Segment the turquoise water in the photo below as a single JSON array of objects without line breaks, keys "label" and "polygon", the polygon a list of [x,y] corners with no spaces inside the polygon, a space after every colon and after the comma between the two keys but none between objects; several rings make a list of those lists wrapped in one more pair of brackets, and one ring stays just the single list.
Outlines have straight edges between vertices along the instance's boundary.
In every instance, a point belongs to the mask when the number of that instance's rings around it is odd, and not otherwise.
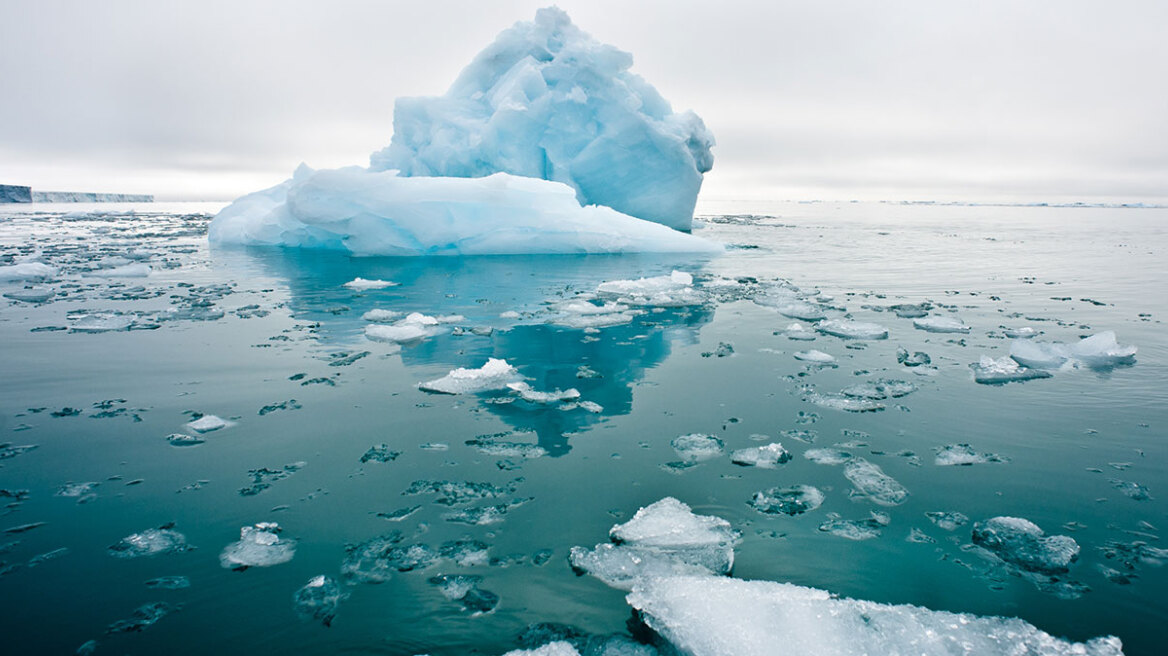
[{"label": "turquoise water", "polygon": [[[732,245],[725,256],[702,260],[640,256],[353,259],[330,253],[207,249],[207,206],[137,206],[135,215],[67,215],[77,208],[36,206],[0,218],[0,266],[32,254],[61,270],[59,277],[31,287],[56,293],[44,304],[4,299],[0,311],[0,444],[36,447],[0,461],[0,489],[10,491],[0,529],[44,524],[0,537],[1,631],[14,653],[68,653],[95,639],[100,653],[504,653],[532,622],[562,622],[596,634],[627,632],[631,614],[622,593],[570,570],[568,548],[605,541],[609,527],[666,495],[727,519],[742,533],[734,576],[793,582],[861,599],[1022,618],[1051,633],[1079,640],[1112,633],[1131,655],[1161,652],[1168,573],[1151,558],[1132,558],[1133,542],[1164,549],[1168,370],[1168,209],[1145,209],[708,202],[700,235]],[[974,384],[968,364],[1010,351],[1002,327],[1042,330],[1038,340],[1070,341],[1108,329],[1139,349],[1134,366],[1058,371],[1049,379],[995,386]],[[608,281],[666,274],[675,269],[691,272],[711,299],[701,306],[650,309],[626,324],[586,332],[548,323],[548,305]],[[1040,581],[988,560],[970,545],[972,523],[1001,515],[1028,518],[1048,533],[1074,537],[1082,552],[1067,574]],[[445,557],[376,585],[343,582],[344,548],[396,530],[406,543],[440,547],[466,537],[486,543],[491,562],[464,567]],[[780,278],[819,294],[821,305],[889,328],[887,341],[792,341],[782,331],[794,321],[752,301],[761,286]],[[479,367],[488,357],[505,358],[539,391],[575,388],[601,412],[493,402],[507,395],[439,396],[416,389],[458,367]],[[886,508],[854,495],[840,467],[811,463],[803,452],[835,445],[876,464],[910,491],[905,503]],[[670,440],[690,432],[717,435],[729,451],[779,441],[795,456],[775,469],[738,467],[725,455],[679,470]],[[291,562],[237,572],[220,566],[219,553],[256,522],[277,522],[298,547]],[[364,338],[362,315],[372,308],[460,316],[432,337],[400,349]],[[880,377],[911,381],[918,389],[875,412],[846,413],[809,402],[811,387],[825,394]],[[297,617],[291,597],[310,578],[337,577],[347,595],[330,627]],[[801,516],[764,516],[747,505],[757,491],[798,484],[814,485],[825,493],[824,505]],[[106,550],[125,536],[172,523],[194,549],[149,557],[117,559]],[[511,489],[502,497],[449,506],[402,492],[424,480],[488,483]],[[428,581],[441,574],[472,574],[500,600],[492,611],[475,616]],[[972,327],[969,335],[926,333],[886,308],[926,300]],[[200,412],[235,422],[203,436],[205,444],[178,448],[166,441]],[[935,448],[963,443],[1006,460],[959,467],[934,465]],[[173,611],[142,631],[107,634],[107,628],[149,602],[165,602]],[[447,521],[449,512],[529,498],[489,526]],[[820,529],[831,519],[867,520],[883,512],[877,537],[856,542]],[[486,453],[465,442],[506,433],[493,439],[539,445],[546,455],[534,458]],[[897,347],[929,353],[936,375],[923,376],[896,363]],[[152,266],[148,277],[106,278],[90,270],[136,262]],[[257,494],[241,495],[259,468],[277,470],[301,462]],[[808,366],[791,355],[811,347],[835,356],[837,367]],[[949,531],[932,523],[925,512],[961,512],[971,523]],[[354,278],[393,280],[398,286],[358,293],[342,286]],[[185,575],[189,588],[149,589],[146,580]],[[401,454],[389,463],[360,458],[380,443]],[[78,333],[93,316],[123,330]],[[378,516],[417,505],[418,510],[396,523]],[[1145,485],[1149,498],[1128,497],[1121,483]],[[25,283],[0,282],[3,293],[20,292]],[[581,364],[601,375],[580,379]]]}]

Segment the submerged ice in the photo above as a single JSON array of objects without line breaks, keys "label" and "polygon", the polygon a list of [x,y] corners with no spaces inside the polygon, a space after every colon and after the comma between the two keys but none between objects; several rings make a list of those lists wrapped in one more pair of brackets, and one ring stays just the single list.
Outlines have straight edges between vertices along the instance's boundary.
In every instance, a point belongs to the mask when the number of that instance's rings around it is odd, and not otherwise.
[{"label": "submerged ice", "polygon": [[629,71],[632,55],[598,42],[576,27],[561,9],[541,9],[533,22],[521,22],[504,32],[468,65],[444,97],[400,99],[396,103],[392,144],[371,156],[371,167],[314,171],[302,165],[289,181],[240,198],[217,215],[208,230],[211,243],[332,249],[359,255],[434,255],[538,253],[719,252],[718,246],[678,230],[688,231],[704,173],[712,167],[713,136],[693,112],[674,113],[668,102],[646,81]]}]

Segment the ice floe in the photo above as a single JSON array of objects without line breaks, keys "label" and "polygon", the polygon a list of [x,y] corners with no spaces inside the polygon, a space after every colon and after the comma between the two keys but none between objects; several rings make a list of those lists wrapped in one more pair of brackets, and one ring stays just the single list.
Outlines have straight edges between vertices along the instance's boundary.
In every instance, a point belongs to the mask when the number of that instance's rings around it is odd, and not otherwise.
[{"label": "ice floe", "polygon": [[491,612],[499,603],[498,595],[488,590],[481,589],[478,585],[482,580],[482,576],[470,575],[441,575],[428,579],[429,583],[436,586],[448,600],[460,602],[463,608],[475,615]]},{"label": "ice floe", "polygon": [[884,473],[879,466],[862,458],[854,458],[844,464],[844,474],[855,488],[855,494],[883,506],[894,506],[903,503],[907,498],[909,493],[906,488],[893,478]]},{"label": "ice floe", "polygon": [[970,333],[970,327],[957,318],[941,315],[933,315],[912,320],[914,327],[924,331],[936,333]]},{"label": "ice floe", "polygon": [[344,284],[343,287],[357,291],[366,291],[382,289],[397,286],[401,283],[377,279],[370,280],[358,277]]},{"label": "ice floe", "polygon": [[975,382],[992,385],[1046,378],[1052,377],[1048,371],[1023,366],[1009,356],[995,359],[983,355],[978,362],[970,365],[973,371]]},{"label": "ice floe", "polygon": [[731,455],[731,463],[743,466],[752,466],[767,469],[772,469],[791,460],[792,456],[780,443],[773,443],[758,447],[752,447],[736,450]]},{"label": "ice floe", "polygon": [[835,362],[835,357],[822,351],[811,349],[812,350],[801,351],[794,353],[793,357],[798,360],[818,364],[829,364]]},{"label": "ice floe", "polygon": [[233,422],[228,421],[214,415],[205,414],[184,425],[190,430],[200,434],[216,431],[233,425]]},{"label": "ice floe", "polygon": [[330,626],[336,615],[339,604],[348,596],[341,589],[337,581],[327,575],[317,575],[293,594],[293,604],[297,614],[303,619],[320,621],[325,627]]},{"label": "ice floe", "polygon": [[756,492],[748,503],[755,510],[765,515],[775,515],[782,514],[790,516],[796,516],[814,510],[822,505],[825,498],[824,494],[816,487],[808,485],[797,485],[785,487],[778,487]]},{"label": "ice floe", "polygon": [[16,281],[27,282],[41,282],[52,279],[58,276],[60,271],[56,268],[41,262],[30,261],[11,265],[0,266],[0,282],[12,282]]},{"label": "ice floe", "polygon": [[692,274],[680,271],[673,271],[670,275],[632,280],[618,280],[601,283],[597,288],[597,293],[603,298],[612,299],[621,304],[633,306],[678,307],[700,305],[708,301],[707,295],[694,287]]},{"label": "ice floe", "polygon": [[878,324],[840,319],[827,319],[816,324],[815,329],[821,333],[847,339],[872,340],[880,340],[888,338],[888,329]]},{"label": "ice floe", "polygon": [[966,466],[976,464],[1007,462],[1007,460],[1001,456],[991,453],[982,453],[975,450],[968,444],[961,443],[945,445],[936,448],[934,464],[940,466]]},{"label": "ice floe", "polygon": [[816,448],[806,450],[803,455],[807,459],[817,464],[828,465],[838,465],[843,464],[853,458],[852,454],[846,451],[834,448]]},{"label": "ice floe", "polygon": [[185,535],[170,528],[152,528],[125,537],[107,548],[107,552],[112,556],[123,559],[155,556],[174,553],[180,553],[191,549],[187,542]]},{"label": "ice floe", "polygon": [[428,392],[458,395],[505,389],[511,382],[517,382],[519,375],[515,368],[502,359],[489,358],[484,365],[476,369],[458,368],[441,378],[419,384],[419,388]]},{"label": "ice floe", "polygon": [[1004,561],[1027,571],[1048,574],[1065,573],[1079,555],[1081,549],[1074,539],[1063,535],[1046,536],[1043,530],[1033,523],[1023,518],[999,516],[974,524],[972,531],[973,543],[988,550]]},{"label": "ice floe", "polygon": [[220,563],[224,568],[241,570],[250,567],[267,567],[289,562],[295,556],[296,540],[280,537],[281,529],[277,523],[265,522],[240,528],[240,540],[226,546],[220,555]]},{"label": "ice floe", "polygon": [[687,462],[699,462],[718,457],[724,452],[724,441],[712,435],[695,433],[680,436],[671,440],[670,444],[682,459]]}]

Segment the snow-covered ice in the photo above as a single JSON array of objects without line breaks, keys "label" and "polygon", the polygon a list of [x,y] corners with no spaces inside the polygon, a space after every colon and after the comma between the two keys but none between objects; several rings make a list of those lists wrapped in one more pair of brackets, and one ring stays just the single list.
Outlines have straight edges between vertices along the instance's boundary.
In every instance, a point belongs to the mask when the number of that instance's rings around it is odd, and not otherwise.
[{"label": "snow-covered ice", "polygon": [[0,282],[12,282],[16,281],[31,282],[42,282],[56,277],[60,274],[58,269],[42,262],[29,261],[11,265],[0,266]]},{"label": "snow-covered ice", "polygon": [[228,421],[214,415],[207,414],[185,424],[186,428],[200,434],[206,433],[232,426],[233,422]]},{"label": "snow-covered ice", "polygon": [[443,97],[398,99],[395,107],[393,138],[389,147],[371,157],[372,170],[396,169],[409,176],[449,176],[473,179],[498,172],[564,182],[582,204],[607,206],[629,215],[688,231],[703,173],[711,169],[713,136],[693,112],[674,113],[666,100],[644,79],[630,71],[632,55],[600,42],[573,25],[566,13],[554,7],[539,10],[533,22],[520,22],[503,32],[466,67]]},{"label": "snow-covered ice", "polygon": [[504,389],[512,382],[516,382],[519,376],[515,368],[502,359],[489,358],[484,365],[476,369],[460,368],[453,370],[444,377],[419,384],[419,388],[428,392],[448,394],[465,394]]}]

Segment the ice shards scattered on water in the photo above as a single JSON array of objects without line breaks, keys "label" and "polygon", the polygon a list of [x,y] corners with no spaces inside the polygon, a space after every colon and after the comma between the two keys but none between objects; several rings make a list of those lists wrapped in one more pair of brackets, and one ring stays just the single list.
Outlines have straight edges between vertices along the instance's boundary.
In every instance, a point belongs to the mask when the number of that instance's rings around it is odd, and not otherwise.
[{"label": "ice shards scattered on water", "polygon": [[780,644],[784,653],[841,656],[848,654],[977,654],[983,656],[1003,656],[1023,653],[1050,656],[1123,656],[1120,640],[1113,637],[1096,638],[1086,643],[1072,643],[1050,635],[1021,620],[937,611],[909,605],[894,605],[840,598],[826,591],[783,583],[702,576],[681,576],[643,580],[628,597],[628,603],[642,614],[646,623],[681,653],[709,656],[760,656],[774,653]]},{"label": "ice shards scattered on water", "polygon": [[991,453],[979,453],[968,444],[961,443],[941,446],[936,448],[936,453],[934,464],[938,466],[966,466],[976,464],[1007,462],[1004,457]]},{"label": "ice shards scattered on water", "polygon": [[481,507],[460,509],[445,513],[441,516],[445,521],[466,524],[474,526],[489,526],[501,523],[509,511],[532,501],[533,497],[514,499],[507,503]]},{"label": "ice shards scattered on water", "polygon": [[224,568],[241,570],[250,567],[266,567],[288,562],[295,556],[296,540],[280,537],[281,530],[278,524],[270,521],[240,528],[240,541],[227,545],[220,555],[220,563]]},{"label": "ice shards scattered on water", "polygon": [[233,422],[228,421],[214,415],[202,415],[199,418],[185,424],[187,428],[197,433],[202,434],[222,429],[234,425]]},{"label": "ice shards scattered on water", "polygon": [[40,262],[24,262],[12,265],[0,266],[0,282],[42,282],[56,277],[59,273],[59,269]]},{"label": "ice shards scattered on water", "polygon": [[638,580],[646,577],[689,573],[726,574],[732,569],[735,544],[740,540],[740,535],[722,518],[694,514],[689,506],[671,497],[667,497],[638,511],[629,522],[614,526],[610,532],[612,542],[599,544],[592,551],[578,546],[571,549],[570,562],[575,569],[584,571],[614,587],[627,590]]},{"label": "ice shards scattered on water", "polygon": [[972,536],[974,544],[981,546],[1006,562],[1017,566],[1023,570],[1045,574],[1057,574],[1065,572],[1078,557],[1080,549],[1074,539],[1063,535],[1048,536],[1035,524],[1025,519],[1013,517],[995,517],[973,525]]},{"label": "ice shards scattered on water", "polygon": [[900,483],[883,472],[880,467],[862,458],[856,458],[851,460],[844,465],[844,475],[854,486],[856,495],[864,497],[881,506],[894,506],[903,503],[907,498],[909,493]]},{"label": "ice shards scattered on water", "polygon": [[565,11],[552,7],[538,10],[533,22],[521,22],[504,31],[468,65],[443,97],[399,98],[395,104],[393,137],[390,146],[370,157],[372,170],[396,169],[409,176],[454,176],[473,179],[500,171],[520,176],[560,181],[582,205],[604,205],[634,217],[689,231],[703,173],[712,167],[713,136],[693,112],[676,113],[652,85],[631,71],[632,55],[600,42],[573,24]]},{"label": "ice shards scattered on water", "polygon": [[320,621],[326,627],[330,626],[335,617],[339,604],[347,596],[341,589],[337,581],[330,577],[320,574],[312,579],[293,594],[293,604],[297,614],[303,619]]},{"label": "ice shards scattered on water", "polygon": [[139,607],[133,611],[130,618],[117,621],[107,627],[107,634],[138,632],[156,623],[161,619],[176,609],[165,602],[152,602]]},{"label": "ice shards scattered on water", "polygon": [[365,291],[382,289],[399,285],[401,283],[377,279],[370,280],[358,277],[342,285],[346,288],[357,291]]},{"label": "ice shards scattered on water", "polygon": [[843,450],[832,448],[816,448],[806,450],[803,455],[807,459],[817,464],[828,465],[838,465],[843,464],[852,459],[853,455]]},{"label": "ice shards scattered on water", "polygon": [[537,444],[521,442],[502,440],[497,436],[481,436],[472,440],[466,440],[466,444],[487,455],[510,458],[519,458],[530,459],[542,457],[548,454],[547,450]]},{"label": "ice shards scattered on water", "polygon": [[1052,377],[1050,372],[1023,366],[1009,356],[995,359],[982,355],[979,362],[969,365],[973,370],[975,383],[992,385],[1046,378]]},{"label": "ice shards scattered on water", "polygon": [[1058,342],[1041,342],[1019,339],[1011,343],[1010,357],[1022,365],[1035,369],[1055,369],[1074,366],[1084,366],[1090,368],[1106,368],[1135,363],[1136,346],[1122,346],[1118,344],[1114,331],[1104,331],[1071,344],[1065,344]]},{"label": "ice shards scattered on water", "polygon": [[680,436],[671,440],[671,446],[685,462],[699,462],[718,457],[724,452],[724,441],[712,435],[694,433]]},{"label": "ice shards scattered on water", "polygon": [[621,304],[633,306],[666,307],[678,307],[700,305],[708,301],[706,294],[694,288],[692,275],[681,271],[673,271],[670,275],[632,280],[618,280],[601,283],[597,288],[597,293],[603,298],[613,299]]},{"label": "ice shards scattered on water", "polygon": [[825,498],[823,493],[816,487],[808,485],[796,485],[787,487],[777,487],[762,491],[756,492],[748,504],[757,511],[765,515],[775,515],[782,514],[790,516],[796,516],[814,510],[822,505]]},{"label": "ice shards scattered on water", "polygon": [[500,487],[486,482],[421,480],[415,481],[401,494],[406,495],[436,494],[435,503],[450,506],[463,504],[486,498],[497,498],[514,492],[523,479],[518,478]]},{"label": "ice shards scattered on water", "polygon": [[294,463],[290,463],[279,469],[264,468],[254,469],[248,472],[252,479],[252,484],[237,491],[242,496],[254,496],[271,487],[273,483],[283,480],[302,469],[307,463],[302,461]]},{"label": "ice shards scattered on water", "polygon": [[185,552],[190,549],[185,536],[181,533],[170,528],[152,528],[141,532],[129,535],[108,547],[108,553],[117,558],[127,558],[150,557],[166,554]]},{"label": "ice shards scattered on water", "polygon": [[970,327],[957,318],[941,315],[935,315],[914,319],[913,324],[915,328],[929,332],[938,333],[970,333]]},{"label": "ice shards scattered on water", "polygon": [[423,569],[435,563],[443,554],[426,544],[402,544],[404,538],[400,532],[395,531],[384,536],[379,536],[358,544],[346,546],[346,555],[341,567],[342,576],[348,582],[377,584],[387,582],[395,572],[404,572]]},{"label": "ice shards scattered on water", "polygon": [[969,517],[959,512],[945,511],[933,511],[925,513],[929,520],[938,527],[948,531],[953,531],[965,525],[970,521]]},{"label": "ice shards scattered on water", "polygon": [[466,394],[505,389],[509,383],[516,382],[519,376],[515,368],[502,359],[490,358],[482,367],[475,369],[462,368],[454,369],[444,377],[419,384],[419,388],[428,392],[448,394]]},{"label": "ice shards scattered on water", "polygon": [[825,334],[847,339],[872,340],[882,340],[888,337],[888,329],[875,323],[862,322],[840,319],[829,319],[818,323],[815,328],[819,332]]},{"label": "ice shards scattered on water", "polygon": [[9,443],[2,443],[0,446],[0,460],[10,459],[36,449],[39,445],[12,445]]},{"label": "ice shards scattered on water", "polygon": [[461,602],[462,607],[474,615],[478,615],[489,612],[499,604],[499,596],[493,592],[477,587],[483,577],[472,575],[442,575],[433,577],[427,581],[437,587],[448,600]]},{"label": "ice shards scattered on water", "polygon": [[835,362],[836,358],[833,356],[824,352],[812,349],[813,350],[801,351],[792,354],[795,359],[816,364],[829,364]]},{"label": "ice shards scattered on water", "polygon": [[897,350],[897,362],[907,367],[918,367],[923,365],[927,365],[931,363],[931,358],[927,353],[919,351],[910,354],[907,350],[902,347]]},{"label": "ice shards scattered on water", "polygon": [[761,468],[770,469],[791,460],[792,456],[780,443],[773,443],[758,447],[752,447],[736,450],[731,455],[732,463],[743,466],[753,466]]}]

